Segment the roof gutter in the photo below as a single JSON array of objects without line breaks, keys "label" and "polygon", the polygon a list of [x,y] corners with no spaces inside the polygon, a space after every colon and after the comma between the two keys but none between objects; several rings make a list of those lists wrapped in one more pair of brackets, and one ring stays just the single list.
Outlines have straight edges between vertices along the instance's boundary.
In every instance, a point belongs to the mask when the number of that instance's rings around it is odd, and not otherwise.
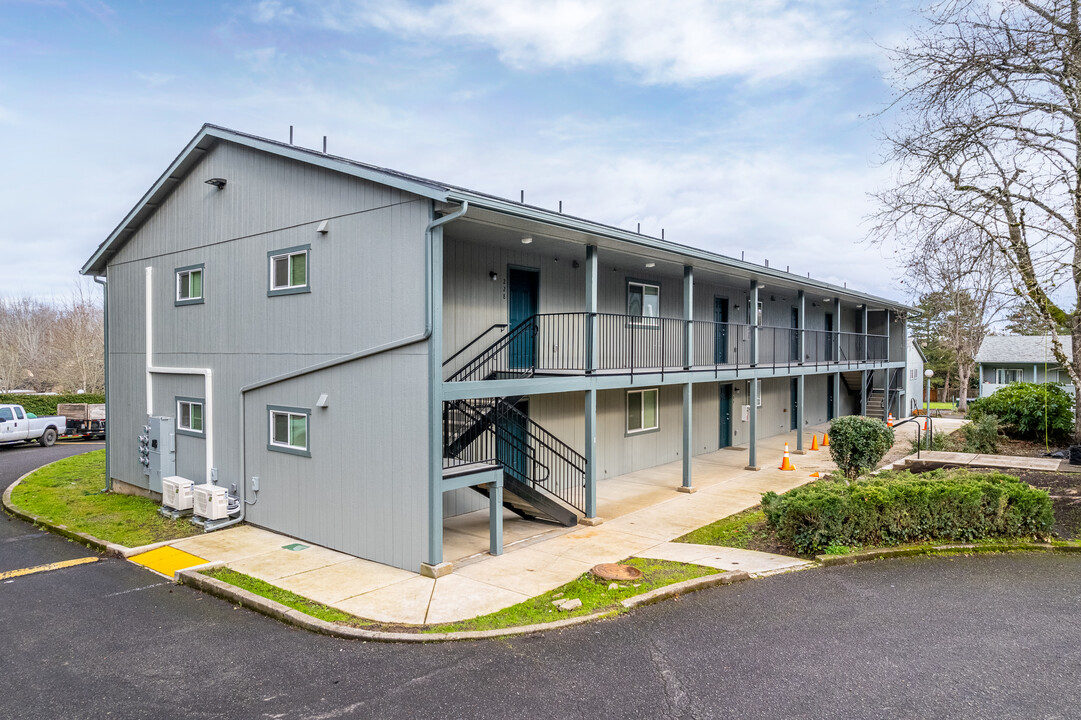
[{"label": "roof gutter", "polygon": [[104,345],[104,384],[106,425],[105,448],[105,486],[102,491],[109,493],[112,489],[112,480],[110,470],[110,453],[108,447],[109,440],[111,436],[108,432],[108,423],[110,419],[109,404],[109,323],[107,278],[103,276],[93,276],[94,282],[101,285],[103,289]]},{"label": "roof gutter", "polygon": [[249,502],[247,498],[245,395],[251,391],[338,366],[403,348],[428,340],[433,332],[435,298],[432,289],[434,259],[432,255],[432,231],[436,228],[464,216],[469,211],[469,202],[463,201],[460,208],[452,213],[431,221],[425,228],[425,324],[423,332],[390,342],[246,385],[239,390],[239,424],[240,480],[238,484],[240,500],[239,515],[227,522],[215,525],[215,530],[244,522],[247,507],[256,503],[258,498]]}]

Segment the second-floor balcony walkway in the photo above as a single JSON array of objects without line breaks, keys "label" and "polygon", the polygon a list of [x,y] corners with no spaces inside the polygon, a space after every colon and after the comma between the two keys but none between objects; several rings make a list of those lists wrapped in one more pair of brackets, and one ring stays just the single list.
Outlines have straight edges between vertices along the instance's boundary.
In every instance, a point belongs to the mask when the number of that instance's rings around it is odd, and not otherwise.
[{"label": "second-floor balcony walkway", "polygon": [[446,361],[444,378],[451,383],[533,376],[624,375],[712,371],[736,371],[765,368],[825,367],[839,369],[858,369],[889,363],[890,337],[883,335],[709,321],[603,313],[573,312],[536,314],[513,327],[494,325]]}]

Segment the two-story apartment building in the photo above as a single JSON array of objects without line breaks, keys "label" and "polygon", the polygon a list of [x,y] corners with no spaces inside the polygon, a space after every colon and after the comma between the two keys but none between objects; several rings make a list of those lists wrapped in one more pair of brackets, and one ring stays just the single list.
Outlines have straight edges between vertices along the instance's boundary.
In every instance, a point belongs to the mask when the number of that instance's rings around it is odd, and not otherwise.
[{"label": "two-story apartment building", "polygon": [[693,456],[732,446],[745,447],[747,467],[758,467],[757,440],[866,410],[900,415],[904,404],[906,307],[896,302],[576,217],[209,125],[202,129],[82,268],[106,282],[109,477],[119,490],[161,493],[160,480],[145,474],[135,443],[150,415],[174,419],[176,474],[230,489],[232,518],[404,569],[442,570],[444,519],[490,506],[494,532],[503,505],[523,515],[566,524],[597,521],[597,485],[609,478],[681,459],[684,477],[672,490],[694,490]]}]

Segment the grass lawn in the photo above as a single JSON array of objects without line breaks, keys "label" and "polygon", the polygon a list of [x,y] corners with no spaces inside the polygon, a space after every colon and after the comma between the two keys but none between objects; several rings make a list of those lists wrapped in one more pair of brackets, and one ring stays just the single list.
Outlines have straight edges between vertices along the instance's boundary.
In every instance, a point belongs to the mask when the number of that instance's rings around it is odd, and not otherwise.
[{"label": "grass lawn", "polygon": [[309,600],[301,596],[245,574],[226,568],[205,570],[203,574],[249,591],[255,594],[282,604],[316,618],[333,623],[342,623],[355,626],[364,626],[373,624],[348,613]]},{"label": "grass lawn", "polygon": [[158,512],[159,504],[147,498],[100,492],[105,482],[105,450],[99,450],[68,458],[39,469],[22,481],[12,492],[11,502],[21,510],[41,517],[51,524],[64,525],[70,529],[92,535],[102,540],[130,547],[195,535],[201,532],[186,519],[175,521],[162,517]]},{"label": "grass lawn", "polygon": [[[410,626],[378,626],[382,629],[400,631],[419,630],[433,633],[486,630],[537,624],[604,611],[621,611],[621,600],[674,583],[724,572],[713,568],[661,560],[633,558],[622,562],[641,569],[644,576],[637,581],[617,583],[619,587],[609,590],[609,582],[595,579],[589,572],[560,587],[531,599],[488,615],[459,622],[425,626],[421,628]],[[325,621],[356,626],[377,626],[373,622],[320,604],[247,575],[227,569],[212,569],[203,573]],[[556,599],[582,599],[582,607],[571,611],[560,611],[552,603]]]},{"label": "grass lawn", "polygon": [[674,540],[674,542],[707,545],[713,545],[744,549],[750,549],[755,540],[765,537],[769,530],[765,526],[765,516],[759,505],[744,511],[724,518],[708,525],[701,527]]},{"label": "grass lawn", "polygon": [[[476,631],[537,624],[605,611],[619,611],[623,600],[670,584],[724,572],[713,568],[671,561],[639,558],[630,558],[621,563],[636,567],[644,573],[638,581],[617,583],[618,587],[609,591],[609,581],[599,580],[589,573],[551,591],[491,614],[464,621],[426,627],[425,632]],[[582,607],[571,611],[561,611],[552,604],[556,600],[576,598],[582,600]]]}]

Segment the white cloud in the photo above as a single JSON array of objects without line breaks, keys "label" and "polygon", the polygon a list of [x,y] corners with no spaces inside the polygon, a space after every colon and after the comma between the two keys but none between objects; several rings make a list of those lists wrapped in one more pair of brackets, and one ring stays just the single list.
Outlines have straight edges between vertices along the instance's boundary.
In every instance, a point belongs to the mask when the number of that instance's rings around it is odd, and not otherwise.
[{"label": "white cloud", "polygon": [[646,0],[443,0],[427,7],[408,0],[355,0],[328,5],[310,2],[302,12],[281,8],[279,3],[262,3],[252,16],[263,22],[308,22],[343,31],[372,27],[409,39],[434,40],[459,39],[494,48],[503,62],[515,68],[568,67],[603,64],[628,67],[646,83],[688,83],[730,76],[758,79],[804,74],[829,61],[872,51],[866,40],[856,40],[849,13],[833,0],[670,0],[666,2]]},{"label": "white cloud", "polygon": [[152,88],[160,87],[176,79],[176,76],[158,72],[147,73],[139,72],[134,73],[136,78],[142,81],[148,86]]},{"label": "white cloud", "polygon": [[269,70],[277,55],[277,50],[274,46],[236,52],[236,58],[247,65],[254,72],[265,72]]}]

